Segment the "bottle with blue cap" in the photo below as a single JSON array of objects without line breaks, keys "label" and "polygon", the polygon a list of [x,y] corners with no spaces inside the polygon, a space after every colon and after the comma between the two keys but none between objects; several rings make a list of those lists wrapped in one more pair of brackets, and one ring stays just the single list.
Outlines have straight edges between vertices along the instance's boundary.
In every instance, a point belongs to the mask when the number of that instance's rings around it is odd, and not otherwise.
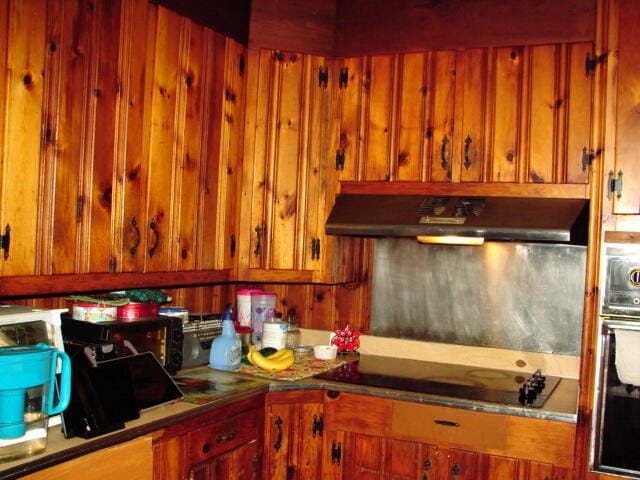
[{"label": "bottle with blue cap", "polygon": [[242,350],[240,337],[236,333],[232,317],[232,309],[231,305],[227,305],[223,315],[222,330],[222,334],[214,339],[211,345],[210,358],[209,367],[220,370],[232,371],[238,369],[240,365]]}]

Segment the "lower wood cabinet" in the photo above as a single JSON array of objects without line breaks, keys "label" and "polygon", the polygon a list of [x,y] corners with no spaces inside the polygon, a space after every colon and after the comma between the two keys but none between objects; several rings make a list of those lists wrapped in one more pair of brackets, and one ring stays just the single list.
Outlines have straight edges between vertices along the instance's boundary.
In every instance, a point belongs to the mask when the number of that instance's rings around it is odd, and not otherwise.
[{"label": "lower wood cabinet", "polygon": [[152,440],[150,435],[99,450],[59,464],[23,477],[22,478],[30,480],[64,480],[80,478],[84,480],[121,479],[136,480],[151,480],[153,467],[152,448]]},{"label": "lower wood cabinet", "polygon": [[154,433],[153,450],[153,480],[171,480],[178,479],[201,480],[237,480],[262,479],[262,466],[263,444],[262,428],[264,423],[264,396],[260,395],[215,410],[209,413],[189,419]]},{"label": "lower wood cabinet", "polygon": [[328,392],[324,405],[324,425],[322,478],[326,480],[380,479],[397,480],[409,479],[418,480],[572,480],[573,452],[575,425],[564,423],[413,403],[344,393]]},{"label": "lower wood cabinet", "polygon": [[319,390],[309,391],[277,392],[271,392],[266,395],[264,478],[271,480],[312,480],[320,478],[322,457],[323,419],[323,402],[324,392]]}]

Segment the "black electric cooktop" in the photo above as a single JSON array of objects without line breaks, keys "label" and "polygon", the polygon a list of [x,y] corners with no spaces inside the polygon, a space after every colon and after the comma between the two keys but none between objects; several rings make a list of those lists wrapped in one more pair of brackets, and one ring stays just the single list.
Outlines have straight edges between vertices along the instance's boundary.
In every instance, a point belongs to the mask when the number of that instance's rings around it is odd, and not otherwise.
[{"label": "black electric cooktop", "polygon": [[459,399],[532,407],[537,408],[541,407],[559,383],[561,378],[547,376],[539,371],[534,374],[447,364],[382,357],[372,357],[366,356],[326,372],[316,375],[315,378],[357,385],[448,397]]}]

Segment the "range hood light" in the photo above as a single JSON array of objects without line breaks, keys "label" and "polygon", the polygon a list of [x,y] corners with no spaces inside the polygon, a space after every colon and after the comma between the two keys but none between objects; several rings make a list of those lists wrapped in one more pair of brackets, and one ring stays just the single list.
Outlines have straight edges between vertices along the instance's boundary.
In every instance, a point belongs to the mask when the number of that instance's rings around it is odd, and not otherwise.
[{"label": "range hood light", "polygon": [[433,244],[456,245],[481,245],[485,242],[483,237],[470,237],[450,235],[451,236],[416,236],[418,242],[424,244]]}]

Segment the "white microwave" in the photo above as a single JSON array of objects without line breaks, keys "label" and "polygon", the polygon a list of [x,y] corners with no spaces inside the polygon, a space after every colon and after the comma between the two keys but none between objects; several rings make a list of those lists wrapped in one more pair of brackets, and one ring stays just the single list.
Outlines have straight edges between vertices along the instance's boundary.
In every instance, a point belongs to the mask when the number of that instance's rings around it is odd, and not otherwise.
[{"label": "white microwave", "polygon": [[67,312],[69,309],[39,309],[17,305],[0,304],[0,346],[23,345],[31,345],[39,343],[43,343],[54,346],[64,352],[63,338],[61,331],[61,314]]}]

